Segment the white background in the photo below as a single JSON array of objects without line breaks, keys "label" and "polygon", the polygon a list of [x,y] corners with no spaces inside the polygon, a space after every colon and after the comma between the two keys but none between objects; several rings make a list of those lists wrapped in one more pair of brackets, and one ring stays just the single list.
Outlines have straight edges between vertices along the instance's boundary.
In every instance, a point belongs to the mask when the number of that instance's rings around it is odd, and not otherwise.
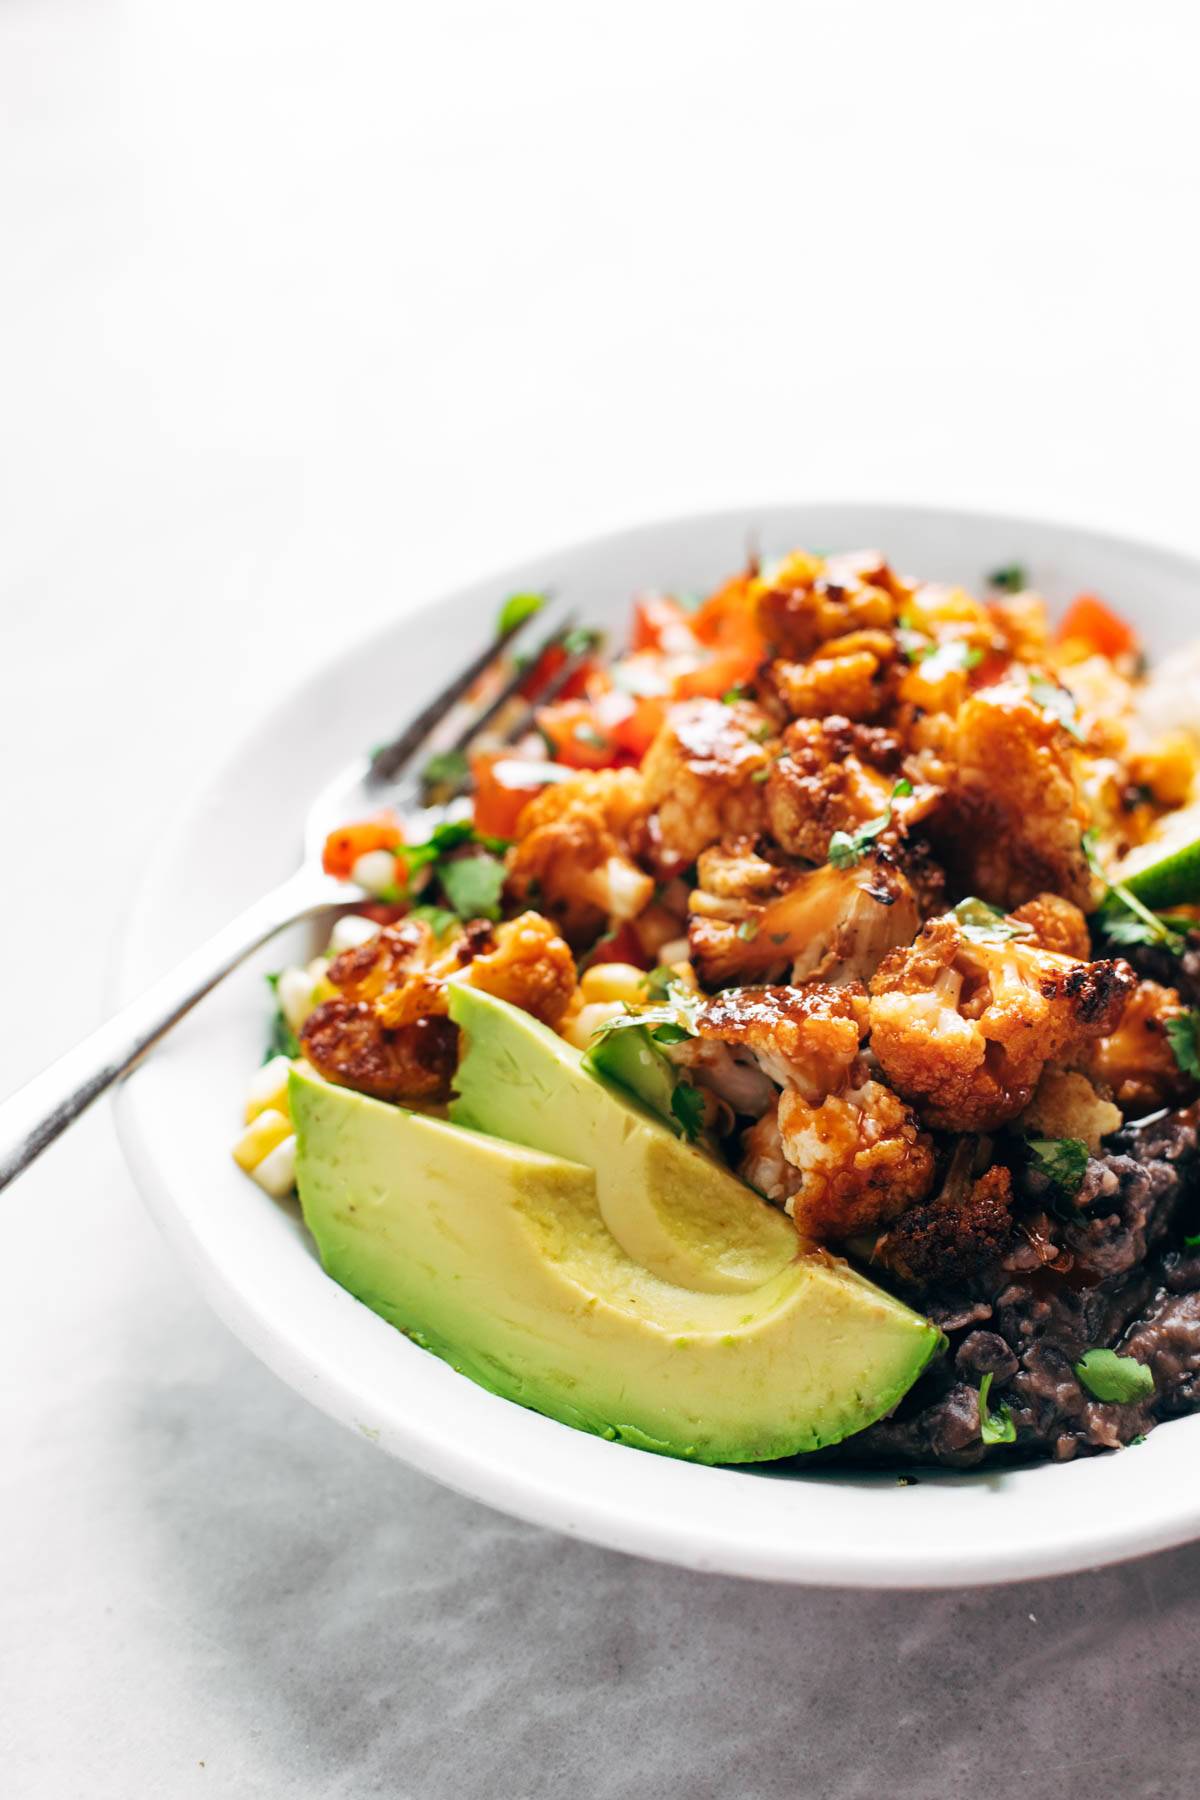
[{"label": "white background", "polygon": [[[0,13],[0,863],[4,871],[0,1091],[15,1086],[99,1018],[110,942],[172,797],[329,647],[435,592],[549,544],[662,512],[774,498],[911,498],[1064,516],[1197,550],[1199,21],[1189,4],[549,4],[5,4]],[[942,1598],[784,1593],[664,1571],[545,1536],[439,1492],[308,1411],[227,1338],[183,1282],[143,1216],[101,1110],[5,1197],[0,1282],[0,1787],[17,1796],[538,1796],[1173,1796],[1192,1792],[1200,1552],[1066,1582]]]}]

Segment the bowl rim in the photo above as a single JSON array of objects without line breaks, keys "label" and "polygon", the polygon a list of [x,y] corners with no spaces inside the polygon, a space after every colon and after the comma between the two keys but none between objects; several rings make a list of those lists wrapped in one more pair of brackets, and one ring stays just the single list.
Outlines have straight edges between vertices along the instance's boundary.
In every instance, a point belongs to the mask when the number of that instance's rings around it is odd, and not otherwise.
[{"label": "bowl rim", "polygon": [[[149,1211],[215,1311],[261,1361],[325,1412],[450,1488],[521,1518],[604,1546],[700,1570],[811,1585],[879,1588],[952,1587],[1059,1574],[1147,1554],[1200,1536],[1200,1487],[1170,1481],[1165,1465],[1159,1473],[1157,1503],[1135,1517],[1118,1506],[1085,1512],[1070,1535],[1048,1531],[964,1544],[946,1514],[948,1534],[916,1549],[886,1532],[839,1551],[806,1541],[799,1529],[791,1546],[744,1529],[716,1530],[712,1518],[682,1510],[680,1476],[728,1486],[730,1518],[744,1508],[747,1470],[704,1469],[586,1436],[488,1394],[485,1402],[520,1416],[510,1435],[528,1440],[531,1457],[497,1455],[444,1420],[407,1418],[403,1406],[393,1406],[382,1427],[362,1423],[379,1406],[328,1343],[300,1342],[297,1322],[273,1316],[225,1266],[183,1205],[155,1144],[137,1080],[118,1089],[115,1108],[119,1140]],[[738,506],[651,519],[551,549],[437,596],[343,645],[262,708],[254,722],[181,798],[171,825],[147,860],[120,937],[110,998],[124,997],[146,978],[138,943],[206,798],[221,792],[282,728],[285,715],[312,703],[334,673],[376,656],[447,607],[476,608],[487,598],[530,579],[530,569],[566,560],[592,561],[687,532],[745,531],[750,524],[824,513],[860,518],[885,550],[889,519],[971,532],[1002,532],[1017,541],[1041,536],[1081,550],[1118,555],[1200,587],[1200,560],[1179,550],[1085,526],[1000,512],[905,503],[819,499]],[[1028,1476],[1052,1477],[1061,1492],[1061,1513],[1081,1473],[1124,1460],[1098,1458],[1001,1474],[916,1471],[916,1493],[990,1495]],[[879,1495],[897,1486],[897,1471],[853,1478],[810,1470],[798,1478],[805,1495],[832,1487]],[[347,1319],[350,1307],[419,1358],[435,1363],[325,1277],[310,1250],[313,1269]],[[1182,1435],[1186,1421],[1176,1421],[1170,1434],[1154,1433],[1139,1454],[1147,1470],[1182,1459],[1155,1449],[1162,1435]],[[549,1454],[549,1433],[571,1440],[571,1455]],[[638,1458],[644,1471],[616,1473],[613,1457]],[[778,1486],[770,1471],[755,1470],[754,1481]]]}]

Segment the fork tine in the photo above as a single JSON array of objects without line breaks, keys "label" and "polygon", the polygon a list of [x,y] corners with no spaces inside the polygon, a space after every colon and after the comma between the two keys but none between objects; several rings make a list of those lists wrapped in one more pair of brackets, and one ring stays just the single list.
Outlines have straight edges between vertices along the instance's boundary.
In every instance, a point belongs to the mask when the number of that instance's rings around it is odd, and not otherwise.
[{"label": "fork tine", "polygon": [[534,726],[537,710],[547,705],[557,697],[573,677],[588,661],[592,653],[590,648],[572,653],[544,686],[534,695],[530,697],[521,712],[505,730],[505,741],[512,744]]},{"label": "fork tine", "polygon": [[[542,642],[532,668],[517,666],[506,679],[491,700],[475,716],[469,717],[446,748],[451,753],[464,751],[469,743],[492,722],[508,703],[529,681],[532,673],[536,673],[537,660],[549,650],[562,645],[563,641],[577,626],[577,615],[571,613],[564,621],[561,627]],[[538,687],[533,703],[541,704],[558,690],[557,675],[548,682]]]},{"label": "fork tine", "polygon": [[505,649],[523,633],[537,614],[530,614],[499,635],[470,661],[413,719],[397,737],[376,749],[370,757],[368,780],[382,782],[394,780],[417,753],[435,727]]}]

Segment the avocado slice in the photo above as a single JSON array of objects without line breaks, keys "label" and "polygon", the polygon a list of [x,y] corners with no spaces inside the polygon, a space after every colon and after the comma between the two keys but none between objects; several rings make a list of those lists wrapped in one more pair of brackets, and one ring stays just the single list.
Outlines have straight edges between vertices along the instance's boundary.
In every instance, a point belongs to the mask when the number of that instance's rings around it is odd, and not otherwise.
[{"label": "avocado slice", "polygon": [[795,1226],[702,1149],[684,1142],[622,1087],[585,1066],[581,1053],[525,1012],[473,987],[454,983],[449,988],[450,1015],[464,1033],[450,1116],[456,1122],[594,1169],[600,1210],[608,1230],[632,1259],[667,1282],[702,1292],[751,1292],[790,1263],[799,1248]]},{"label": "avocado slice", "polygon": [[797,1256],[752,1294],[700,1293],[665,1283],[631,1260],[614,1240],[600,1215],[594,1173],[585,1167],[373,1100],[299,1068],[290,1077],[289,1102],[297,1139],[297,1178],[304,1215],[328,1274],[377,1313],[485,1388],[571,1425],[636,1446],[704,1462],[748,1462],[784,1457],[839,1441],[891,1411],[944,1341],[933,1325],[820,1251]]}]

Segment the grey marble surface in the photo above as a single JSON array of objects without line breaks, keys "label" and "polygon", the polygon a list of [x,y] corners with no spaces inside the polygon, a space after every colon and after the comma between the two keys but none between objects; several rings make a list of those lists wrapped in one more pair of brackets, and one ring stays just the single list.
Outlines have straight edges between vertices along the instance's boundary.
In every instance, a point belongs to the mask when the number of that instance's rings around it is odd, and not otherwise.
[{"label": "grey marble surface", "polygon": [[[338,636],[534,549],[633,518],[752,497],[874,494],[1071,516],[1200,548],[1194,496],[1197,340],[1195,9],[1011,5],[1001,17],[953,5],[468,4],[321,6],[223,0],[7,0],[0,21],[0,1092],[14,1086],[99,1018],[108,950],[170,799]],[[657,1568],[515,1524],[433,1487],[306,1408],[229,1339],[183,1280],[145,1218],[101,1111],[0,1202],[0,1792],[17,1800],[397,1796],[402,1800],[724,1800],[1182,1797],[1194,1793],[1200,1550],[1048,1584],[935,1596],[782,1591]]]}]

